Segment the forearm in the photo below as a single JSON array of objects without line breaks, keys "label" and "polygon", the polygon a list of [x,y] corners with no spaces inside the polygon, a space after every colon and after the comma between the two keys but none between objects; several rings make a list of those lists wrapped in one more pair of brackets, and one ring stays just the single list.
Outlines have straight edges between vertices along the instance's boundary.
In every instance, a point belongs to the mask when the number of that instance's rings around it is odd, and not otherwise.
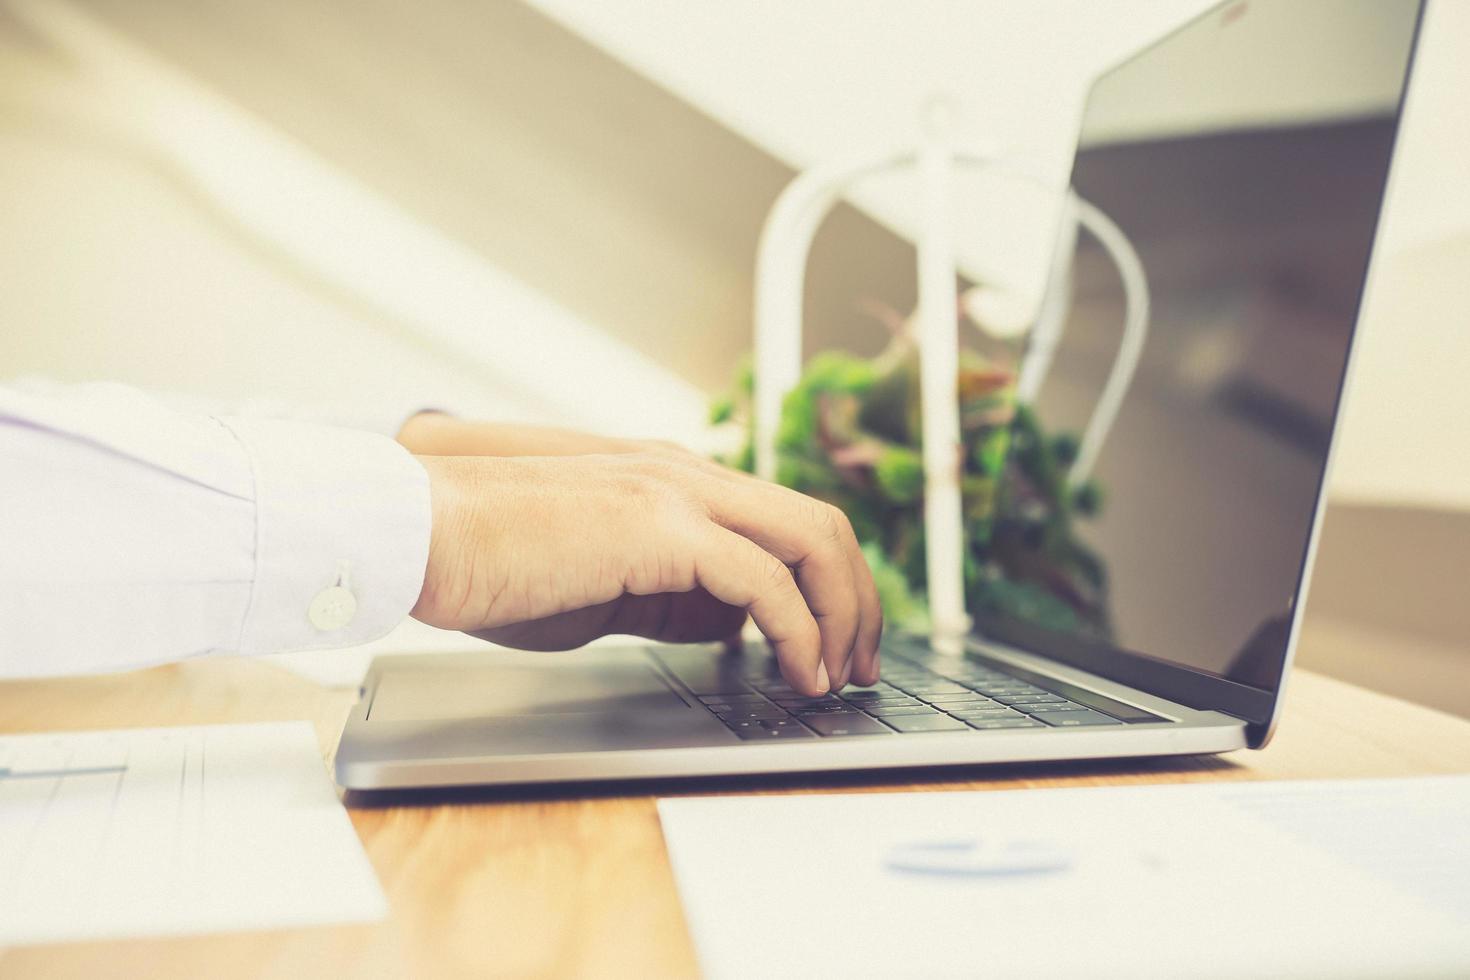
[{"label": "forearm", "polygon": [[397,433],[397,441],[416,456],[448,456],[471,455],[514,457],[519,456],[567,456],[638,451],[644,445],[637,441],[600,436],[547,426],[471,421],[436,412],[422,412],[409,419]]}]

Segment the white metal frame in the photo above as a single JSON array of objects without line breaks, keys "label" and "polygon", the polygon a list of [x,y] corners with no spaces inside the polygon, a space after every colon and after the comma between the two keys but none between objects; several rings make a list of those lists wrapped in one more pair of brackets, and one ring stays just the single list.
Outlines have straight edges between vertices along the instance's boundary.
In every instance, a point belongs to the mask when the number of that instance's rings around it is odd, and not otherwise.
[{"label": "white metal frame", "polygon": [[[952,178],[957,164],[1052,188],[1045,179],[982,148],[954,143],[947,111],[930,110],[919,146],[852,153],[802,172],[779,196],[763,227],[757,256],[755,311],[754,443],[757,474],[772,481],[776,475],[776,439],[784,397],[798,384],[802,362],[802,320],[806,259],[817,229],[851,183],[874,173],[911,169],[919,176],[921,213],[918,241],[918,286],[927,578],[935,650],[957,654],[970,627],[963,596],[964,535],[960,489],[962,462],[957,398],[959,316],[954,294],[956,270]],[[1064,329],[1071,291],[1071,256],[1079,227],[1088,229],[1108,253],[1120,272],[1126,307],[1123,335],[1117,356],[1067,477],[1075,484],[1090,474],[1132,379],[1147,336],[1149,295],[1143,266],[1127,237],[1106,214],[1068,189],[1063,191],[1062,218],[1052,257],[1050,276],[1017,383],[1017,398],[1031,402],[1039,392]]]}]

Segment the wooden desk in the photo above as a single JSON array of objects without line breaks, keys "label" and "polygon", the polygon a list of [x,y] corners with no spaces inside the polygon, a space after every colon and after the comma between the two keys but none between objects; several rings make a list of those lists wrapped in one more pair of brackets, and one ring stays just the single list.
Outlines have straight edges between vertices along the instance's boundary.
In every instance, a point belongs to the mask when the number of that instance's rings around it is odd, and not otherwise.
[{"label": "wooden desk", "polygon": [[[593,789],[479,790],[410,795],[380,804],[351,805],[351,816],[390,899],[393,916],[382,924],[177,939],[76,944],[0,950],[0,977],[267,977],[634,976],[648,978],[695,974],[695,961],[663,846],[654,804],[655,795],[722,792],[850,792],[1134,784],[1233,779],[1336,778],[1470,772],[1470,723],[1306,672],[1296,672],[1284,725],[1267,751],[1214,758],[1016,766],[943,773],[705,781],[692,785],[643,785]],[[268,664],[224,659],[201,661],[115,677],[0,684],[0,731],[12,732],[297,719],[315,721],[325,757],[330,755],[353,694],[324,689]]]}]

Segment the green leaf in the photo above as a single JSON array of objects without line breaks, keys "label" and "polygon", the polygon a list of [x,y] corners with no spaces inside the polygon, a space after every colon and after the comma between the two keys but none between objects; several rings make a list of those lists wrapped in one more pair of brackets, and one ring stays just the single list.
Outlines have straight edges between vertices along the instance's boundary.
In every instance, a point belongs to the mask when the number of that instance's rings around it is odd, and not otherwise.
[{"label": "green leaf", "polygon": [[798,387],[786,396],[777,433],[777,449],[801,452],[810,448],[815,444],[816,430],[816,411],[815,394],[805,387]]},{"label": "green leaf", "polygon": [[[1016,403],[1000,368],[971,351],[965,367],[973,373],[962,407],[965,592],[971,611],[997,613],[1056,629],[1073,629],[1103,638],[1109,634],[1105,564],[1075,534],[1073,520],[1097,515],[1105,494],[1096,482],[1070,486],[1066,474],[1077,456],[1077,439],[1070,433],[1049,433],[1031,406]],[[896,340],[880,357],[870,360],[839,352],[825,352],[811,359],[794,389],[784,399],[776,438],[778,482],[836,505],[848,515],[879,585],[880,597],[890,622],[919,630],[927,624],[922,465],[917,351],[909,340]],[[754,469],[753,414],[748,408],[753,379],[748,360],[739,367],[734,393],[711,403],[712,424],[740,420],[747,441],[732,461],[740,469]]]},{"label": "green leaf", "polygon": [[747,354],[741,358],[737,368],[735,386],[736,391],[748,398],[752,396],[754,391],[754,378],[753,355]]},{"label": "green leaf", "polygon": [[926,603],[911,590],[908,580],[900,569],[891,562],[875,542],[863,546],[862,552],[872,573],[886,622],[900,628],[921,632],[928,628],[928,612]]},{"label": "green leaf", "polygon": [[1060,465],[1068,467],[1076,460],[1079,448],[1079,442],[1077,436],[1072,433],[1059,433],[1051,438],[1051,447],[1052,455]]},{"label": "green leaf", "polygon": [[922,456],[917,450],[898,446],[889,446],[879,457],[874,468],[874,477],[880,491],[889,502],[903,504],[911,503],[919,499],[922,494],[924,483]]},{"label": "green leaf", "polygon": [[1005,428],[996,428],[985,435],[976,452],[976,459],[982,473],[991,477],[998,477],[1004,470],[1010,445],[1010,431]]},{"label": "green leaf", "polygon": [[1076,513],[1088,517],[1094,517],[1100,513],[1104,502],[1104,496],[1101,486],[1094,480],[1089,480],[1074,488],[1072,492],[1072,506]]},{"label": "green leaf", "polygon": [[737,469],[747,473],[755,473],[755,450],[753,444],[748,442],[732,462],[731,465]]},{"label": "green leaf", "polygon": [[824,352],[814,356],[807,366],[799,386],[809,391],[837,392],[861,394],[871,387],[877,376],[877,370],[871,361],[838,352]]},{"label": "green leaf", "polygon": [[718,399],[711,406],[709,416],[709,424],[716,426],[727,423],[734,417],[735,405],[733,397],[726,396]]}]

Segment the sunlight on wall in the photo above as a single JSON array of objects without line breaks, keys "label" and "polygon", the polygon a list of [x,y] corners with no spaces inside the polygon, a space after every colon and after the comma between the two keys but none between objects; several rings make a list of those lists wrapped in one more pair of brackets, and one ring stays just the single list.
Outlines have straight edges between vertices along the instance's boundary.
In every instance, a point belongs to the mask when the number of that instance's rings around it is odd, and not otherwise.
[{"label": "sunlight on wall", "polygon": [[[128,259],[128,253],[163,254],[180,245],[160,233],[167,224],[192,224],[197,237],[204,216],[228,242],[203,246],[220,258],[239,250],[305,288],[311,303],[338,307],[335,322],[374,325],[447,375],[477,377],[495,396],[471,400],[516,406],[513,414],[609,432],[635,432],[692,442],[703,427],[704,397],[697,389],[612,340],[374,195],[352,180],[106,30],[78,9],[59,3],[21,3],[10,8],[26,26],[61,49],[78,67],[6,89],[15,115],[74,132],[125,157],[121,184],[136,183],[138,165],[173,184],[173,198],[150,221],[126,210],[137,194],[105,194],[84,217],[72,204],[78,188],[57,182],[68,167],[56,169],[43,150],[19,153],[9,164],[20,170],[7,187],[28,189],[26,202],[54,205],[33,216],[53,233],[119,219],[130,230],[111,242],[95,228],[72,241],[82,249]],[[147,305],[176,310],[161,295],[198,310],[200,278],[185,280],[156,267],[157,280],[147,284]],[[69,352],[46,349],[28,334],[30,359],[7,358],[7,371],[65,373],[76,369]],[[316,351],[315,370],[329,375],[359,354],[363,345],[341,338]],[[154,352],[189,386],[188,357],[213,353],[188,345]],[[63,246],[50,253],[59,265],[40,268],[20,281],[55,283],[71,261]],[[98,323],[131,319],[127,297],[114,292]],[[301,359],[316,345],[311,340],[274,347],[277,358]],[[115,281],[116,265],[74,279],[82,293],[95,281]],[[255,317],[271,315],[251,294],[235,298]],[[147,349],[152,338],[146,331],[130,336],[130,347]],[[398,367],[378,339],[384,369]],[[59,335],[50,310],[44,337]],[[10,239],[23,244],[29,237],[19,224]],[[315,330],[315,317],[298,320],[297,329]],[[237,281],[250,276],[232,268],[224,276]],[[72,177],[97,178],[96,174],[72,168]],[[34,248],[21,263],[38,261]]]}]

